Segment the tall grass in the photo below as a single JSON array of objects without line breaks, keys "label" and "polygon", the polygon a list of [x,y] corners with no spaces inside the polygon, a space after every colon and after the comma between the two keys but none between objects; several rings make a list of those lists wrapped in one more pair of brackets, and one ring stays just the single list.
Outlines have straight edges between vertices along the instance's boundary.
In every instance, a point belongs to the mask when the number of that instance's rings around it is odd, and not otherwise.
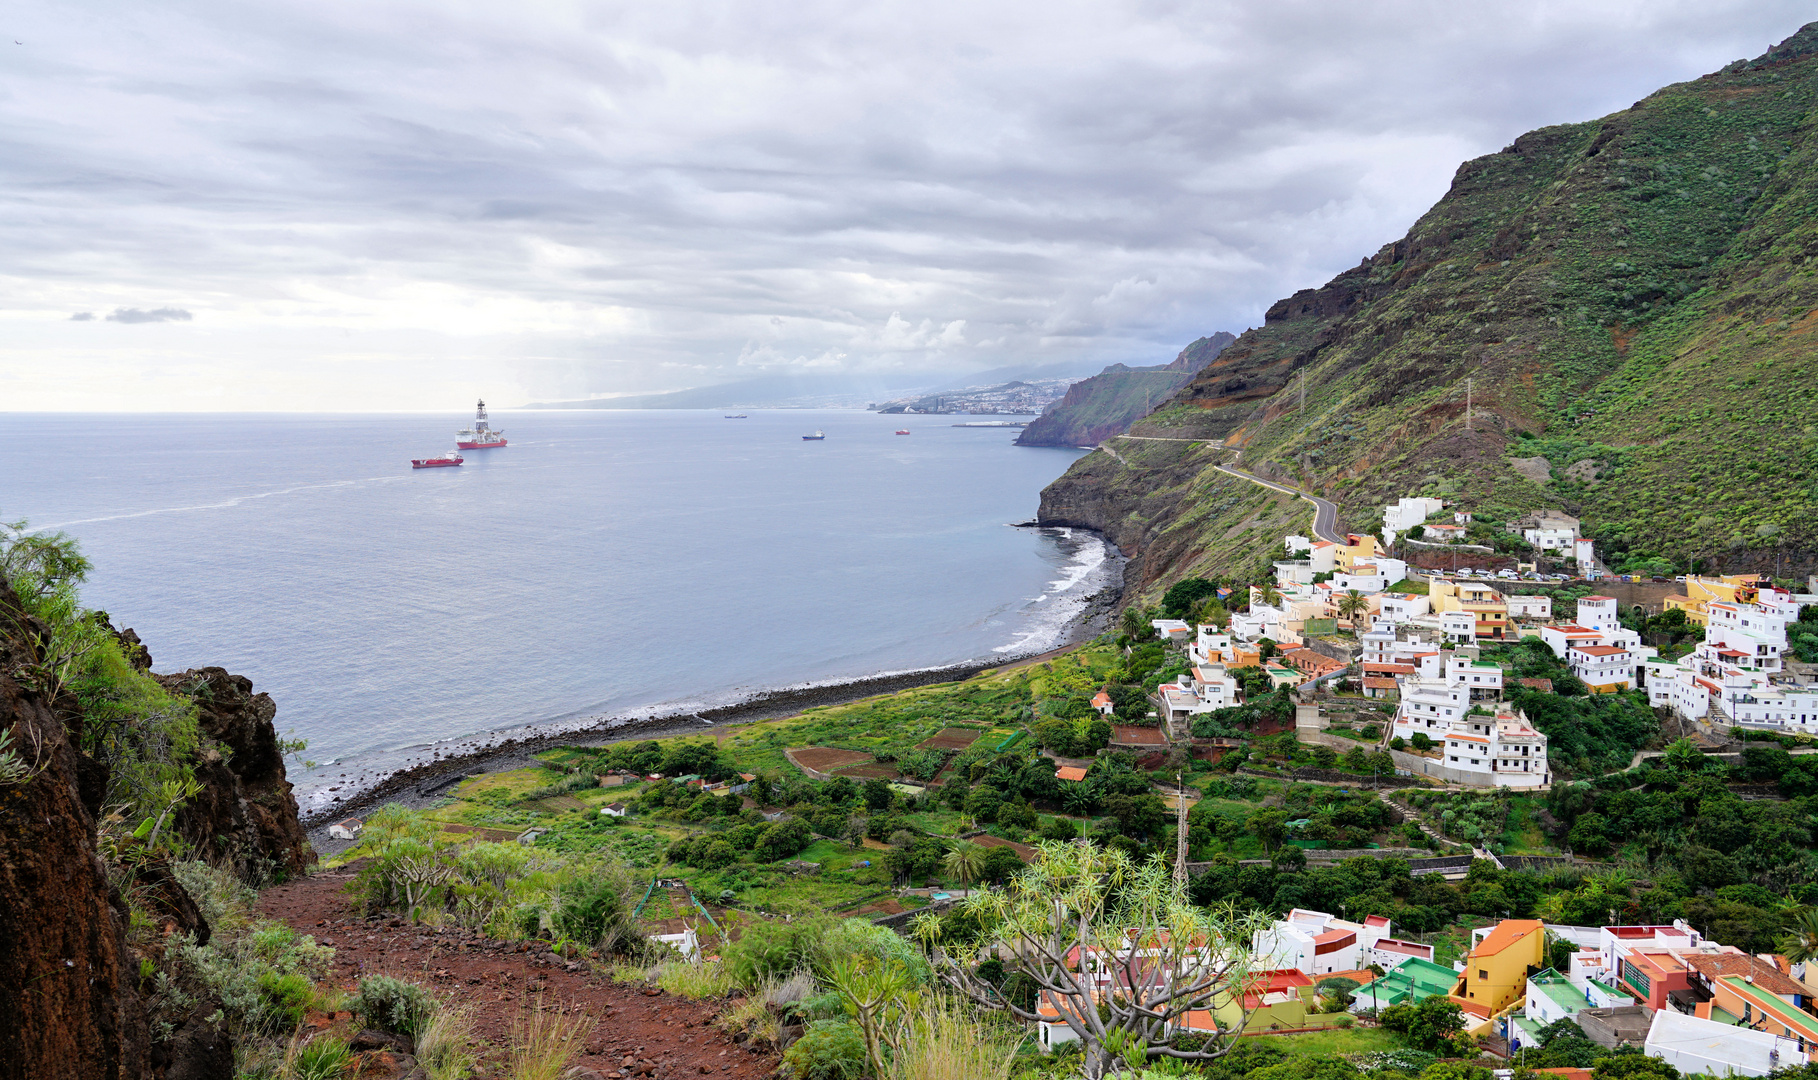
[{"label": "tall grass", "polygon": [[306,1039],[300,1028],[287,1047],[278,1073],[282,1080],[338,1080],[346,1073],[352,1057],[347,1041],[336,1037],[323,1035]]},{"label": "tall grass", "polygon": [[431,1080],[464,1080],[478,1060],[471,1046],[475,1038],[471,1009],[450,1004],[442,1006],[429,1020],[416,1042],[416,1058]]},{"label": "tall grass", "polygon": [[507,1074],[508,1080],[558,1080],[591,1033],[596,1023],[594,1018],[579,1014],[569,1016],[558,1008],[528,1007],[512,1024],[512,1041]]},{"label": "tall grass", "polygon": [[1004,1026],[974,1019],[965,1007],[954,1000],[936,997],[924,1005],[897,1046],[891,1063],[890,1080],[1006,1080],[1023,1037]]},{"label": "tall grass", "polygon": [[721,962],[692,963],[684,961],[667,961],[653,969],[656,983],[666,991],[694,999],[722,997],[734,988],[736,982]]}]

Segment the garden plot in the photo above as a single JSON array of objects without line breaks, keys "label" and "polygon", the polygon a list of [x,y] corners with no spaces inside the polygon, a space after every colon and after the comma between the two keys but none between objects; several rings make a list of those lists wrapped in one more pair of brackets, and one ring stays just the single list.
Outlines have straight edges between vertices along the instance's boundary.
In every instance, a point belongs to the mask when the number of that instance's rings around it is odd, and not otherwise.
[{"label": "garden plot", "polygon": [[916,749],[945,749],[962,751],[969,748],[980,736],[981,732],[974,729],[947,727],[916,745]]},{"label": "garden plot", "polygon": [[[818,746],[785,750],[785,754],[792,763],[812,773],[828,774],[849,766],[875,764],[875,759],[871,753]],[[894,775],[893,769],[889,775]]]}]

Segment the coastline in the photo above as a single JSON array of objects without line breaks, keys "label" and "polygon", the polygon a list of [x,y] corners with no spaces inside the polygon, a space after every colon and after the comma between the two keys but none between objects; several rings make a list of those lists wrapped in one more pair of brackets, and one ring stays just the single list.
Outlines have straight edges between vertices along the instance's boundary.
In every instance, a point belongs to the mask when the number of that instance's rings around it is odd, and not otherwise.
[{"label": "coastline", "polygon": [[712,732],[731,726],[796,715],[809,707],[838,705],[918,687],[963,680],[984,672],[1020,667],[1061,655],[1098,636],[1110,625],[1122,590],[1122,559],[1114,545],[1099,537],[1111,554],[1112,569],[1107,581],[1081,601],[1081,611],[1069,622],[1061,645],[1039,653],[978,658],[933,668],[876,674],[816,684],[792,685],[758,692],[727,704],[696,710],[678,710],[646,718],[603,717],[591,725],[521,736],[444,754],[438,750],[433,760],[393,770],[369,786],[300,812],[300,819],[318,851],[345,846],[338,842],[326,843],[328,824],[394,802],[418,809],[442,797],[429,789],[459,777],[523,767],[539,752],[561,745],[604,746],[615,742]]}]

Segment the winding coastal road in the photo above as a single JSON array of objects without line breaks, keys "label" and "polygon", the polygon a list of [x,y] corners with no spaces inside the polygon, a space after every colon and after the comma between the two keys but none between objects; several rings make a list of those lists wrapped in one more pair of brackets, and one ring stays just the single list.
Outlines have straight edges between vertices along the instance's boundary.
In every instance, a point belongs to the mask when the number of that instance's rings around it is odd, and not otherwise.
[{"label": "winding coastal road", "polygon": [[1220,465],[1215,467],[1220,471],[1241,479],[1284,493],[1293,495],[1313,503],[1316,511],[1312,531],[1316,539],[1342,545],[1346,539],[1337,533],[1336,522],[1336,506],[1333,502],[1285,485],[1265,480],[1243,471]]}]

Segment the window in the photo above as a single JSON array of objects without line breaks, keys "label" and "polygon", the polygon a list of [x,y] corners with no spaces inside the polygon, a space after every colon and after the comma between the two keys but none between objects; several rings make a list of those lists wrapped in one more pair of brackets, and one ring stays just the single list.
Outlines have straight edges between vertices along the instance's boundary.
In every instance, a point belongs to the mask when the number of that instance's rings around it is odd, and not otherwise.
[{"label": "window", "polygon": [[1478,974],[1480,979],[1487,980],[1489,979],[1489,975],[1488,971],[1484,969],[1480,969]]}]

